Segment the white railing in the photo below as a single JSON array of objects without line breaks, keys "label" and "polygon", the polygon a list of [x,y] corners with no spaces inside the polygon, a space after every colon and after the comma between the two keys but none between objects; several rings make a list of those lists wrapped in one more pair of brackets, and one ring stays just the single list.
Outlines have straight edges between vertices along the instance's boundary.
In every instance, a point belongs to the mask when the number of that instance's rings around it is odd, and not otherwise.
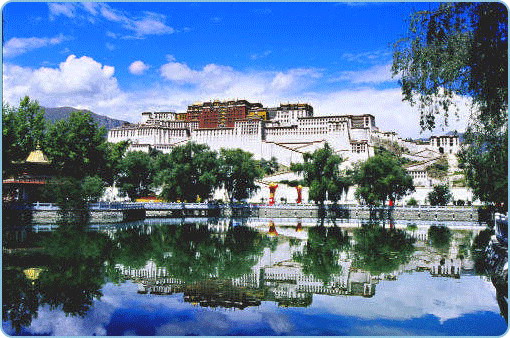
[{"label": "white railing", "polygon": [[[133,209],[143,209],[144,207],[143,203],[107,202],[100,202],[96,203],[89,203],[88,205],[90,210],[117,210],[122,209],[120,210]],[[58,205],[53,203],[44,203],[36,202],[31,205],[33,210],[48,211],[55,211],[60,209]]]}]

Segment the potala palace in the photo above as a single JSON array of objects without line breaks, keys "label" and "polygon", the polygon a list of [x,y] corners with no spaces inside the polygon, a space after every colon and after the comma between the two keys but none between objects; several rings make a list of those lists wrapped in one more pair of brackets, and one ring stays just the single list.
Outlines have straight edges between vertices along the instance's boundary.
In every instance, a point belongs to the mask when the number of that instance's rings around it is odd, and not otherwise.
[{"label": "potala palace", "polygon": [[[264,108],[260,103],[251,103],[245,100],[213,101],[190,105],[185,113],[165,112],[143,112],[140,123],[127,125],[109,130],[108,142],[130,141],[130,151],[147,151],[151,148],[167,153],[174,147],[191,141],[208,145],[213,150],[224,148],[239,148],[252,153],[256,159],[270,159],[274,156],[282,168],[288,168],[289,164],[303,161],[303,154],[321,148],[327,143],[340,155],[345,159],[344,168],[374,155],[375,148],[379,146],[399,147],[403,156],[410,160],[406,168],[413,178],[417,191],[413,197],[423,203],[426,195],[432,185],[439,183],[437,179],[428,176],[427,167],[441,159],[447,159],[449,166],[449,173],[447,180],[452,188],[462,177],[455,174],[458,170],[456,155],[460,149],[459,138],[455,135],[432,136],[428,141],[404,140],[395,133],[381,131],[376,125],[374,116],[370,114],[356,115],[344,115],[314,116],[312,106],[306,103],[282,104],[277,107]],[[274,182],[296,179],[295,174],[283,169],[272,177],[266,177],[260,182],[261,186]],[[295,189],[281,185],[278,195],[289,202],[295,199]],[[466,188],[452,189],[455,199],[473,199]],[[255,202],[261,202],[267,194],[265,189],[260,189],[258,194],[251,199]],[[353,190],[346,198],[346,202],[353,200]],[[306,201],[307,195],[306,189],[303,195]]]}]

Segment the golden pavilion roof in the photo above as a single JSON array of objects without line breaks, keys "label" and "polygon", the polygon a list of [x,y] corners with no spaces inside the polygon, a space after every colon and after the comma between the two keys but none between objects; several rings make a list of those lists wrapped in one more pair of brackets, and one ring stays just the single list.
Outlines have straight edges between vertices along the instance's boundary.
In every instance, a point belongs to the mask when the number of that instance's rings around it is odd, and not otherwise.
[{"label": "golden pavilion roof", "polygon": [[36,150],[32,151],[28,156],[25,162],[28,163],[45,164],[49,164],[51,163],[46,156],[41,150],[39,145],[37,145]]}]

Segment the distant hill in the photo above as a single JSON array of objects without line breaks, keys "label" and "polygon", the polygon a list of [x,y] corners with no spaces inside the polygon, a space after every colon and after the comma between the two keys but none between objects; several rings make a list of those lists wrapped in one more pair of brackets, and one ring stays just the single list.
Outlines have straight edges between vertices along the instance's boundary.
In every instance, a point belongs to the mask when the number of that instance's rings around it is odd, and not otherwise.
[{"label": "distant hill", "polygon": [[49,108],[43,107],[45,111],[45,118],[53,122],[63,119],[67,119],[72,112],[77,111],[89,112],[94,119],[94,120],[98,122],[99,126],[104,126],[108,130],[112,128],[118,127],[129,122],[121,120],[113,119],[103,115],[96,114],[88,110],[82,109],[78,109],[71,107],[67,107]]}]

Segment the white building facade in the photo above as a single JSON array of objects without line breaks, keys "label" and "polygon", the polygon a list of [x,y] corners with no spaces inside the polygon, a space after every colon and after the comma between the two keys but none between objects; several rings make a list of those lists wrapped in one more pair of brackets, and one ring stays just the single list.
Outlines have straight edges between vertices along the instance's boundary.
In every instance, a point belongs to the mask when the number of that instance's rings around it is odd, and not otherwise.
[{"label": "white building facade", "polygon": [[[254,118],[236,120],[233,127],[207,128],[199,128],[199,122],[181,120],[175,112],[144,112],[140,123],[126,125],[108,130],[108,142],[130,141],[129,151],[148,151],[152,148],[168,154],[174,147],[190,142],[194,142],[208,145],[213,150],[224,148],[238,148],[253,153],[255,159],[270,159],[275,156],[278,163],[288,167],[292,163],[303,162],[303,153],[312,152],[328,143],[336,153],[344,158],[343,167],[347,167],[356,162],[365,160],[374,155],[376,146],[386,143],[394,144],[406,150],[404,156],[414,163],[406,168],[413,178],[415,186],[425,188],[429,191],[431,186],[440,182],[429,177],[425,168],[442,157],[447,157],[451,172],[457,168],[456,154],[460,151],[459,137],[455,135],[434,136],[428,141],[415,141],[402,139],[394,132],[382,132],[375,126],[375,116],[370,114],[350,115],[313,116],[313,108],[306,104],[301,104],[302,109],[297,109],[297,104],[282,105],[278,108],[268,108],[268,119]],[[260,202],[266,195],[267,185],[275,178],[267,177],[260,182],[261,192],[252,197],[251,202]],[[289,191],[289,196],[280,196],[289,203],[295,200],[295,188],[285,189],[285,185],[281,185],[279,196],[284,189]],[[343,203],[354,203],[353,188],[351,190]],[[465,196],[466,201],[471,195],[463,187],[459,197]],[[288,172],[284,179],[291,180],[295,174]],[[425,197],[416,196],[420,204],[425,203]],[[222,198],[221,192],[215,192],[215,198]],[[303,191],[303,197],[307,197],[308,193],[306,187]]]},{"label": "white building facade", "polygon": [[378,131],[374,116],[368,114],[362,115],[314,116],[310,111],[278,111],[272,120],[253,119],[236,120],[233,128],[198,128],[198,122],[175,120],[175,113],[168,112],[142,113],[142,121],[137,124],[128,124],[108,131],[108,142],[130,141],[130,150],[148,151],[150,147],[165,153],[170,152],[173,147],[191,141],[208,145],[211,149],[216,150],[223,148],[239,148],[252,153],[256,159],[276,157],[278,162],[287,166],[294,162],[301,162],[303,153],[312,152],[327,143],[339,154],[347,160],[353,162],[366,159],[374,154],[373,145],[373,133]]}]

